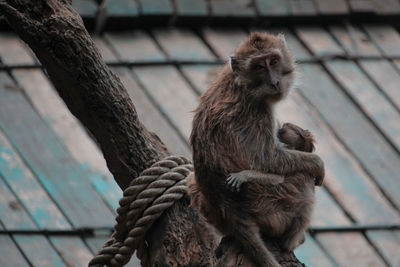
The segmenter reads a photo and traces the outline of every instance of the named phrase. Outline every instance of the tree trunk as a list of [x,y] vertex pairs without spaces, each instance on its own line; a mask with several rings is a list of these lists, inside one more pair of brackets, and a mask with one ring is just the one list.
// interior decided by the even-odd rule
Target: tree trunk
[[[89,130],[99,143],[109,168],[119,186],[123,189],[143,170],[169,153],[159,138],[144,127],[139,120],[134,106],[121,82],[106,65],[85,28],[82,19],[71,7],[71,1],[65,0],[0,0],[0,11],[14,30],[32,49],[47,71],[57,90],[71,111]],[[218,237],[198,213],[189,206],[191,200],[186,196],[172,206],[158,221],[146,236],[146,240],[149,245],[148,266],[171,266],[211,266],[215,264],[221,266],[253,266],[241,254],[240,246],[231,240],[225,238],[217,250]],[[267,242],[275,248],[277,259],[285,266],[302,266],[292,253],[283,253],[271,242]]]

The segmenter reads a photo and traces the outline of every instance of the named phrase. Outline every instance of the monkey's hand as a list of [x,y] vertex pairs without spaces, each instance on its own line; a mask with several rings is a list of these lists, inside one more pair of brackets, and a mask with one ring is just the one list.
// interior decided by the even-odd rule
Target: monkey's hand
[[267,173],[263,173],[258,171],[252,170],[245,170],[243,171],[229,174],[227,179],[226,180],[226,185],[233,191],[239,192],[242,184],[250,181],[254,181],[258,183],[263,184],[276,185],[283,182],[284,180],[284,176],[275,174]]
[[325,170],[324,163],[321,158],[317,156],[316,158],[318,163],[316,164],[319,165],[319,170],[315,178],[315,185],[318,186],[322,186],[324,180],[325,174]]
[[278,130],[278,137],[281,142],[287,145],[291,148],[297,150],[307,152],[314,152],[314,145],[315,141],[314,137],[311,132],[291,123],[284,123],[282,127]]
[[234,191],[238,192],[240,191],[241,185],[249,180],[249,177],[242,172],[237,172],[239,173],[233,173],[229,174],[227,179],[226,180],[226,184],[230,189],[231,191],[236,192]]

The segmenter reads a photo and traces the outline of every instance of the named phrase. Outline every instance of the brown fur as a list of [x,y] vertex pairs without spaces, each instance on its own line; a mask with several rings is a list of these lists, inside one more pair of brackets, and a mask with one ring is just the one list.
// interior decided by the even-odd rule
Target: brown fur
[[[310,219],[314,197],[314,182],[312,178],[317,177],[317,184],[321,184],[324,175],[323,163],[319,157],[313,154],[295,151],[277,145],[274,126],[275,122],[273,111],[274,104],[286,96],[293,79],[293,61],[282,38],[266,34],[255,33],[241,45],[235,54],[232,70],[229,65],[224,66],[219,75],[206,93],[202,95],[194,118],[191,140],[196,178],[189,183],[193,204],[198,207],[205,217],[224,235],[232,235],[241,242],[248,255],[260,266],[280,266],[263,244],[260,234],[270,237],[280,237],[284,248],[292,250],[300,243]],[[265,78],[265,70],[256,66],[270,59],[270,51],[279,55],[280,63],[268,69],[268,77],[279,77],[279,86],[272,86],[272,78]],[[289,142],[292,147],[297,147],[301,139],[312,143],[313,139],[298,138],[298,133],[287,127],[283,140]],[[240,193],[234,192],[225,184],[228,176],[233,177],[238,181],[244,180]],[[312,144],[303,147],[313,147]]]

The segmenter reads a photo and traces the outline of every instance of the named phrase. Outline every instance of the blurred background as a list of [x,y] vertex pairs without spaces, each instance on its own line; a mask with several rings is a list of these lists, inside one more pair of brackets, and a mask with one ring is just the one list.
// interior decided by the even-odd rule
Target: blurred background
[[[192,112],[197,105],[197,97],[207,89],[216,72],[243,39],[252,31],[284,32],[290,49],[298,62],[299,82],[286,101],[279,105],[277,113],[280,122],[292,122],[311,131],[317,138],[317,152],[325,160],[327,173],[324,187],[316,189],[317,202],[307,241],[294,252],[308,266],[400,266],[400,37],[398,29],[400,16],[400,0],[111,0],[107,1],[73,0],[73,6],[82,16],[106,62],[124,83],[143,123],[163,140],[172,153],[191,157],[188,139],[191,129]],[[0,21],[0,266],[85,266],[106,240],[114,223],[115,210],[122,194],[108,170],[100,150],[84,128],[70,112],[58,95],[34,54],[7,26],[4,19]],[[128,266],[141,266],[134,257]]]

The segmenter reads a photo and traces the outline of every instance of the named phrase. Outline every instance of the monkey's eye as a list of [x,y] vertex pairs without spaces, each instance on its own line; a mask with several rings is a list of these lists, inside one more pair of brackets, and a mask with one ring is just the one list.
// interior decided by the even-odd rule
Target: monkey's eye
[[279,61],[277,58],[272,58],[269,63],[270,66],[272,66],[276,65]]

